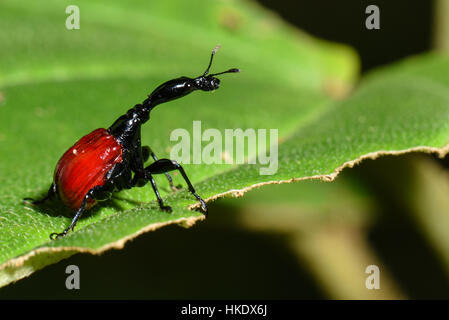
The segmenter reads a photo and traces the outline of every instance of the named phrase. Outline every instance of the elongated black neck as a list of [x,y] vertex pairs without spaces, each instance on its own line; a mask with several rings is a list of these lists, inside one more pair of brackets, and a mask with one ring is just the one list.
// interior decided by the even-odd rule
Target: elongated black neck
[[158,105],[184,96],[197,89],[194,83],[194,79],[186,77],[180,77],[166,82],[157,87],[141,104],[136,105],[116,120],[108,130],[123,146],[126,146],[135,143],[140,137],[140,126],[149,120],[151,110]]
[[118,118],[108,130],[124,147],[135,143],[140,137],[140,131],[141,125],[148,121],[150,117],[150,113],[153,108],[162,103],[168,102],[185,96],[196,90],[208,91],[212,91],[219,88],[220,80],[210,75],[202,75],[196,78],[181,77],[167,81],[159,86],[140,104],[136,105],[125,114]]
[[123,115],[118,118],[108,129],[109,133],[113,135],[123,146],[133,145],[138,140],[140,140],[140,130],[142,125],[148,121],[150,117],[150,113],[153,108],[159,104],[172,100],[164,96],[159,99],[154,99],[153,94],[152,94],[140,104],[135,105],[134,107],[130,109]]
[[146,99],[142,104],[136,104],[133,108],[129,109],[126,113],[117,119],[108,129],[109,133],[115,137],[123,146],[133,145],[138,140],[140,140],[140,131],[141,125],[148,121],[150,116],[150,112],[152,108],[150,99]]

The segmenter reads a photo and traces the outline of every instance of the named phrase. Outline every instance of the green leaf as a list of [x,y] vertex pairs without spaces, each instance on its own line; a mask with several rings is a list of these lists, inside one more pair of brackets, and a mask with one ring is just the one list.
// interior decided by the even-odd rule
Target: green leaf
[[[243,73],[223,76],[220,90],[213,93],[197,93],[159,107],[152,112],[152,120],[143,128],[142,142],[150,145],[159,157],[169,157],[170,133],[177,128],[192,130],[193,120],[201,120],[203,129],[216,128],[223,132],[227,128],[274,128],[279,130],[279,138],[285,140],[296,130],[314,121],[332,105],[331,96],[340,96],[346,91],[357,69],[353,52],[344,47],[316,40],[290,27],[268,12],[251,3],[236,1],[178,1],[151,3],[144,1],[131,3],[78,1],[81,15],[81,29],[69,31],[65,27],[65,9],[70,1],[51,1],[46,7],[34,2],[2,1],[0,13],[0,60],[0,157],[0,252],[0,286],[28,275],[41,268],[78,252],[98,253],[110,248],[121,248],[126,241],[142,233],[174,222],[188,226],[203,218],[203,214],[187,209],[196,201],[185,189],[173,195],[165,194],[167,203],[174,208],[171,214],[159,211],[150,186],[121,192],[111,200],[91,210],[80,220],[74,233],[56,241],[49,241],[49,233],[64,230],[74,215],[55,201],[40,207],[25,206],[21,200],[25,197],[39,198],[45,194],[51,182],[54,167],[62,153],[78,139],[95,128],[108,126],[129,108],[142,101],[150,91],[162,82],[184,74],[194,77],[204,71],[212,49],[218,42],[223,46],[214,62],[213,70],[220,71],[232,67],[240,67]],[[223,190],[229,191],[232,187],[236,165],[184,165],[185,170],[201,196],[212,197]],[[163,175],[156,180],[162,189],[168,187]],[[250,186],[255,182],[251,180],[235,182]],[[174,173],[175,183],[183,183],[182,179]]]
[[[214,71],[236,66],[244,70],[241,74],[223,76],[222,88],[213,94],[199,93],[157,108],[152,114],[152,120],[143,130],[142,140],[163,157],[169,156],[170,132],[177,127],[191,130],[193,120],[201,120],[203,128],[216,128],[222,131],[227,128],[274,128],[280,130],[279,167],[275,175],[260,175],[260,165],[184,165],[200,195],[210,200],[229,194],[239,196],[252,188],[266,184],[308,179],[333,180],[342,169],[367,158],[418,151],[446,154],[449,134],[449,57],[430,55],[404,62],[369,75],[347,100],[333,103],[329,96],[341,96],[355,71],[351,51],[314,40],[288,27],[270,14],[251,4],[231,1],[203,2],[173,2],[156,4],[94,3],[79,1],[83,21],[80,31],[69,31],[64,28],[66,2],[51,2],[55,5],[42,8],[37,4],[3,1],[0,13],[0,43],[7,49],[0,52],[2,62],[0,120],[0,184],[0,284],[6,284],[77,252],[101,252],[109,248],[121,248],[126,241],[141,233],[172,223],[189,225],[202,218],[202,214],[186,209],[196,203],[186,189],[173,195],[165,194],[166,200],[175,209],[172,214],[160,212],[149,187],[120,192],[113,200],[90,211],[78,224],[77,231],[58,241],[49,241],[48,234],[67,227],[72,214],[55,202],[39,208],[23,206],[21,198],[43,196],[51,181],[52,171],[61,154],[79,138],[95,128],[107,126],[128,108],[141,101],[157,84],[181,74],[196,75],[203,71],[211,48],[219,41],[223,46],[214,64]],[[157,183],[166,187],[164,176]],[[176,183],[183,183],[181,178],[175,175]],[[28,37],[16,37],[18,31]]]

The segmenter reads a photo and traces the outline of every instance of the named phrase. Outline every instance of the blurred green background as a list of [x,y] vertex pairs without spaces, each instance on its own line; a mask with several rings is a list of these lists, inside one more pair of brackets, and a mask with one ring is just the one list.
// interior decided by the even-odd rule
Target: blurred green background
[[[78,254],[37,272],[28,278],[0,289],[0,298],[84,298],[158,299],[183,298],[271,299],[320,298],[352,299],[449,298],[449,236],[446,231],[449,224],[449,161],[418,154],[366,161],[352,169],[347,169],[332,183],[311,181],[269,186],[253,191],[238,199],[221,199],[210,205],[210,218],[188,229],[171,226],[141,236],[129,243],[120,251],[109,251],[99,256]],[[260,0],[260,4],[276,12],[290,23],[317,37],[351,45],[359,53],[363,73],[407,56],[431,50],[447,50],[447,1],[322,1],[283,1]],[[369,3],[381,7],[381,30],[371,32],[363,28],[365,7]],[[65,288],[65,267],[71,264],[79,266],[81,273],[81,290],[70,291]],[[365,289],[365,268],[373,263],[381,269],[381,290]]]

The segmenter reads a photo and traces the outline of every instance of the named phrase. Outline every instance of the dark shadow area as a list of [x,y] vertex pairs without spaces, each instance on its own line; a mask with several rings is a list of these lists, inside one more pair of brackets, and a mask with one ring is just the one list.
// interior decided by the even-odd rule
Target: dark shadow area
[[[315,36],[332,41],[347,44],[356,49],[360,56],[362,64],[362,73],[378,66],[393,62],[407,56],[424,52],[431,49],[434,2],[425,0],[416,1],[400,0],[375,0],[371,1],[363,0],[338,1],[320,0],[311,1],[301,0],[295,1],[287,0],[257,0],[264,6],[276,12],[283,18],[297,27]],[[380,30],[368,30],[365,26],[365,21],[368,16],[365,12],[367,5],[378,5],[380,13]]]
[[[225,207],[214,205],[207,221],[196,225],[189,229],[173,226],[145,234],[126,244],[125,250],[109,251],[100,256],[94,256],[87,254],[79,254],[37,272],[30,277],[0,289],[0,299],[148,299],[313,299],[324,298],[323,294],[314,282],[313,277],[303,266],[304,265],[289,248],[287,236],[279,234],[252,232],[241,228],[232,222],[232,216]],[[66,276],[65,269],[70,264],[78,265],[81,274],[80,290],[66,290],[65,285]],[[221,224],[219,216],[227,219],[226,225]]]
[[41,194],[43,195],[33,198],[26,198],[22,200],[21,204],[35,211],[45,215],[49,215],[55,217],[57,216],[72,217],[74,216],[74,212],[67,207],[56,197],[49,199],[42,203],[34,204],[31,199],[39,201],[44,198],[45,194]]
[[407,190],[415,181],[407,157],[389,157],[365,161],[360,165],[346,172],[351,178],[362,180],[378,204],[378,220],[368,234],[370,243],[385,266],[392,274],[393,278],[407,295],[408,298],[417,299],[449,299],[449,281],[437,253],[417,225],[406,203],[408,201]]
[[[34,204],[30,201],[23,200],[22,204],[42,214],[49,215],[54,217],[58,216],[62,216],[70,218],[74,217],[76,212],[63,204],[56,195],[55,197],[52,198],[45,201],[44,203]],[[88,215],[96,215],[101,208],[105,207],[109,207],[114,209],[118,211],[122,210],[118,204],[114,202],[113,198],[109,200],[103,201],[96,205],[92,208],[86,211],[80,219],[81,220]],[[42,199],[44,196],[40,197],[36,197],[35,199]]]

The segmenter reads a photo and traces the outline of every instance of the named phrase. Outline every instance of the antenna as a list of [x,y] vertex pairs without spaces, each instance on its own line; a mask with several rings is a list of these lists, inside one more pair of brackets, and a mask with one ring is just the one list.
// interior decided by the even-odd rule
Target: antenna
[[233,69],[230,69],[226,71],[218,73],[212,74],[209,76],[214,76],[227,73],[236,73],[240,72],[240,69],[235,68],[231,68]]
[[[212,52],[208,67],[207,68],[203,75],[203,77],[207,75],[208,74],[213,61],[213,58],[215,54],[221,46],[222,45],[217,45]],[[226,71],[218,73],[212,74],[209,76],[214,76],[227,73],[235,73],[240,72],[240,69],[234,68],[233,68]]]
[[221,46],[222,45],[217,45],[214,49],[211,54],[211,56],[208,67],[207,68],[203,75],[204,76],[206,76],[209,72],[210,68],[212,64],[213,58],[215,54]]

